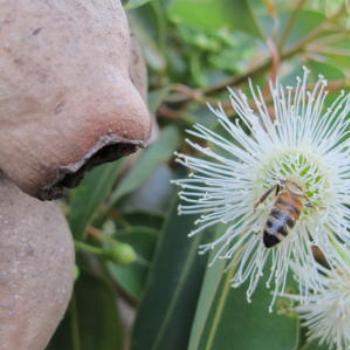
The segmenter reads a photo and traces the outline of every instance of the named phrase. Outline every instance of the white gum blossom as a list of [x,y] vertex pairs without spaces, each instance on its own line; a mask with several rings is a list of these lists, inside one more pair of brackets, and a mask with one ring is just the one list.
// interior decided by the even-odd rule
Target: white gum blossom
[[[328,349],[347,350],[350,348],[350,270],[349,265],[343,264],[338,264],[338,266],[331,270],[319,266],[319,278],[322,288],[314,292],[311,286],[308,287],[309,292],[307,297],[301,299],[300,296],[292,295],[286,295],[291,299],[301,303],[295,309],[299,314],[302,319],[304,325],[308,330],[307,334],[309,342],[315,340],[321,345],[327,345]],[[308,273],[306,269],[295,270],[308,286]]]
[[[227,229],[219,238],[200,247],[202,253],[215,249],[216,258],[228,259],[237,267],[232,283],[235,287],[248,282],[247,297],[249,301],[263,273],[268,275],[268,285],[274,289],[272,305],[277,295],[285,290],[290,264],[308,266],[310,284],[316,287],[320,285],[319,276],[312,252],[312,245],[318,246],[332,265],[339,257],[332,244],[333,238],[350,246],[350,206],[350,143],[348,135],[350,102],[349,95],[342,92],[326,108],[327,82],[321,75],[311,90],[308,90],[308,70],[304,69],[303,78],[297,78],[295,87],[284,87],[280,84],[270,84],[272,107],[268,108],[260,89],[250,86],[254,108],[243,92],[229,89],[230,99],[238,118],[230,121],[220,104],[217,108],[209,107],[217,118],[221,131],[213,131],[198,123],[188,133],[194,138],[186,140],[201,156],[177,155],[177,161],[190,170],[189,177],[173,181],[181,188],[179,194],[181,201],[178,214],[199,214],[195,228],[188,236],[192,236],[204,231],[214,231],[217,224],[227,224]],[[271,249],[263,245],[262,234],[267,218],[275,199],[274,192],[254,210],[254,205],[264,192],[281,180],[295,178],[303,187],[312,207],[303,209],[300,217],[285,239]]]

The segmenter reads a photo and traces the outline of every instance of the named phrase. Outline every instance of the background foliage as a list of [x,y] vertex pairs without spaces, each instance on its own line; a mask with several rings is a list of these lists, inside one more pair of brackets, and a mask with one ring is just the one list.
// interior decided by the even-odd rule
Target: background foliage
[[267,95],[266,82],[278,76],[282,82],[292,83],[304,64],[315,74],[324,74],[328,80],[331,92],[347,88],[349,83],[350,55],[349,30],[345,0],[328,1],[226,0],[131,0],[124,3],[131,23],[140,39],[149,70],[149,108],[156,117],[160,127],[159,136],[155,142],[135,156],[102,166],[92,171],[70,195],[66,207],[77,250],[77,278],[73,297],[65,318],[48,347],[49,350],[116,350],[120,349],[143,350],[228,350],[235,349],[256,350],[326,350],[316,344],[305,344],[305,331],[284,300],[279,300],[273,314],[266,312],[271,293],[263,285],[257,290],[252,304],[246,303],[245,288],[233,289],[229,285],[233,271],[227,270],[222,261],[208,268],[209,256],[199,256],[197,252],[198,244],[221,232],[222,227],[191,239],[186,238],[195,218],[187,216],[177,216],[177,201],[176,190],[169,180],[184,175],[183,170],[173,162],[173,152],[177,149],[192,153],[184,143],[185,130],[197,121],[214,128],[216,121],[207,110],[206,103],[221,103],[230,116],[235,117],[227,99],[226,85],[246,90],[248,76],[263,87],[263,91]]

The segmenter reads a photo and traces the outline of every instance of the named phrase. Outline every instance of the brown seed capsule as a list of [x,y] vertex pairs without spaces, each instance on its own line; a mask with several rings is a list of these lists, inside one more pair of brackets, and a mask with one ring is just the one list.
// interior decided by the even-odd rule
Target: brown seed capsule
[[151,122],[145,103],[129,78],[130,50],[130,38],[125,14],[119,0],[38,1],[15,0],[11,1],[0,1],[0,78],[1,82],[0,91],[0,169],[24,191],[41,199],[51,199],[60,196],[64,188],[76,186],[86,170],[97,164],[112,160],[134,151],[145,143],[149,136]]
[[73,284],[74,252],[71,236],[66,222],[60,210],[55,203],[42,202],[27,195],[7,180],[0,178],[0,318],[0,346],[2,350],[26,349],[35,350],[40,350],[44,349],[62,317],[69,302]]

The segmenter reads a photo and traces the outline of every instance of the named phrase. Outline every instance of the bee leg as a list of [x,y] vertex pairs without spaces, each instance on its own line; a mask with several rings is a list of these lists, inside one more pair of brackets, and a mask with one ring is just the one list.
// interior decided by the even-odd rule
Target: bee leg
[[280,186],[281,185],[277,184],[273,186],[264,193],[263,194],[256,202],[254,205],[254,210],[262,203],[266,200],[269,195],[276,189],[276,196],[280,190]]
[[276,187],[275,196],[277,196],[283,187],[281,184],[277,184]]
[[284,188],[286,187],[286,180],[284,179],[279,179],[277,184],[276,187],[276,195],[278,195],[279,191]]

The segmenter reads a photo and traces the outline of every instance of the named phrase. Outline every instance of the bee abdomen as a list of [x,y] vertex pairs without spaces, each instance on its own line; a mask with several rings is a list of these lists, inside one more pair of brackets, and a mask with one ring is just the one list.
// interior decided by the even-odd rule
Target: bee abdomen
[[278,209],[272,209],[272,210],[268,219],[268,223],[269,221],[271,222],[274,217],[276,220],[285,224],[290,228],[293,228],[295,224],[296,217],[289,211],[291,210],[286,211],[282,211]]
[[267,220],[263,234],[263,240],[265,247],[269,248],[274,246],[284,239],[288,234],[290,229],[294,226],[295,222],[294,218],[289,211],[284,211],[274,208],[270,213],[268,220]]

